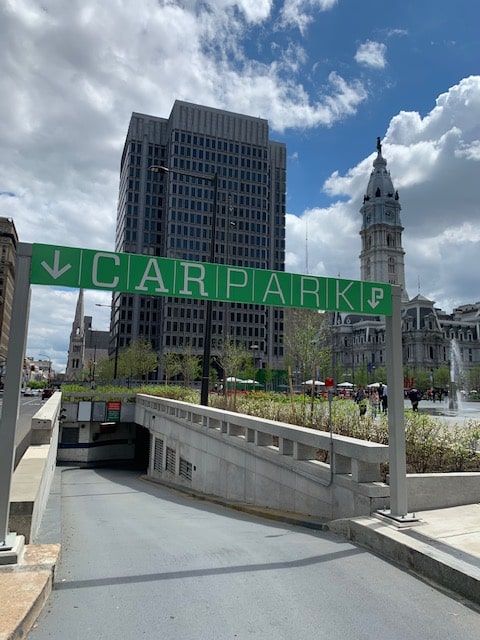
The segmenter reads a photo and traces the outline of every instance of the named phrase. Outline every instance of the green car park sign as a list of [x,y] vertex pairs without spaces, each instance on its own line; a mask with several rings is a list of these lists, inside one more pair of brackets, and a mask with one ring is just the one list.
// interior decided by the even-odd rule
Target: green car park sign
[[10,490],[15,450],[15,435],[28,325],[31,284],[111,291],[152,296],[164,296],[256,305],[299,308],[380,316],[385,316],[387,381],[389,389],[390,495],[390,516],[403,521],[407,512],[407,493],[406,478],[401,319],[401,288],[389,284],[298,274],[235,266],[62,246],[18,242],[17,248],[15,281],[8,352],[8,367],[5,378],[3,404],[0,422],[0,546],[16,559],[19,536],[9,533]]
[[285,307],[291,307],[363,314],[388,316],[392,315],[391,285],[387,284],[301,274],[148,256],[139,254],[118,253],[80,248],[39,244],[33,244],[30,277],[31,284],[103,290],[154,296],[164,296]]

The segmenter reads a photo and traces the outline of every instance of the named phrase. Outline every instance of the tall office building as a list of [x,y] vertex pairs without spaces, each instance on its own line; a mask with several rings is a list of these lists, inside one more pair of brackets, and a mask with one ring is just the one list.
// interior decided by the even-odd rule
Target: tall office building
[[[116,251],[207,262],[211,255],[212,215],[215,196],[217,204],[215,243],[215,262],[261,269],[284,271],[285,259],[286,148],[284,144],[269,140],[269,126],[266,120],[183,102],[176,101],[168,119],[133,112],[122,155],[115,246]],[[114,294],[112,301],[112,346],[120,349],[137,337],[147,338],[158,353],[184,352],[187,347],[194,353],[203,355],[206,302],[166,297]],[[213,303],[211,356],[221,353],[223,341],[232,340],[250,350],[257,366],[281,367],[283,363],[283,311],[277,308],[233,303]],[[168,172],[153,172],[151,166],[167,168]]]

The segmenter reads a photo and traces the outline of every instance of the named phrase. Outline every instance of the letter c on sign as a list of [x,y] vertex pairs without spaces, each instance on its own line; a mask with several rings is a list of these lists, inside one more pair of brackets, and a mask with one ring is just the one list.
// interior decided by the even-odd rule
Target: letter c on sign
[[[113,260],[115,268],[120,265],[120,258],[118,255],[109,253],[96,253],[93,260],[92,277],[92,281],[94,285],[100,287],[113,289],[118,285],[119,281],[119,276],[113,276],[111,282],[103,282],[98,279],[98,272],[100,259],[106,259]],[[108,268],[104,266],[104,272]]]

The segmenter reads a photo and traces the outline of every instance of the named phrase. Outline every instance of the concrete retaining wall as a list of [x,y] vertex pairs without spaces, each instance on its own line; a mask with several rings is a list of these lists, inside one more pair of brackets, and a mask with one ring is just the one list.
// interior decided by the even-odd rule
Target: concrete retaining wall
[[426,474],[407,474],[407,490],[409,511],[412,512],[478,503],[480,499],[480,473],[464,472],[460,473],[436,474],[432,473]]
[[[388,458],[388,447],[381,445],[309,429],[221,410],[151,396],[137,395],[135,422],[149,428],[151,435],[149,474],[152,478],[230,500],[328,519],[366,515],[389,504],[389,487],[380,481],[380,463]],[[319,450],[330,451],[333,442],[332,466],[318,461],[315,456]]]
[[58,439],[61,393],[56,391],[32,418],[32,442],[37,442],[29,447],[15,470],[12,480],[10,499],[9,530],[25,537],[26,544],[36,537],[46,505],[55,469]]
[[[72,449],[58,449],[59,461],[66,453],[68,461],[90,463],[99,460],[129,459],[134,449],[131,439],[136,423],[150,429],[150,457],[148,474],[153,479],[234,501],[332,520],[368,515],[380,509],[389,509],[389,487],[380,481],[380,463],[388,459],[388,447],[368,442],[245,415],[146,395],[137,395],[135,403],[127,402],[121,417],[130,419],[130,424],[115,424],[115,431],[101,433],[101,421],[76,422],[78,403],[67,403],[63,408],[63,428],[79,428],[80,442]],[[25,536],[27,543],[34,538],[44,511],[56,463],[61,396],[56,392],[32,419],[32,441],[38,442],[29,448],[14,473],[12,484],[9,529]],[[407,476],[408,508],[411,512],[477,503],[480,495],[480,473],[454,473],[450,474],[412,474]],[[332,465],[320,462],[316,455],[319,450],[327,452]]]

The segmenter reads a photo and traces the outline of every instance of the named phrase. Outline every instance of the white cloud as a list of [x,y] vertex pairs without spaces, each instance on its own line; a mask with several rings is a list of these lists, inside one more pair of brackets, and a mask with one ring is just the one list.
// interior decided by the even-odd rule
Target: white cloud
[[[331,66],[330,51],[322,51],[322,65],[309,58],[308,40],[298,42],[298,28],[303,32],[320,13],[340,6],[337,0],[292,0],[279,9],[284,31],[273,31],[274,0],[186,0],[181,3],[153,0],[132,3],[89,0],[47,0],[40,4],[31,0],[0,3],[0,37],[3,45],[0,68],[0,214],[13,218],[22,241],[113,249],[120,160],[125,134],[132,111],[168,116],[175,98],[267,118],[276,133],[295,128],[301,136],[322,125],[330,127],[355,113],[367,99],[367,88],[347,67]],[[384,141],[384,152],[401,197],[408,278],[416,280],[419,270],[426,290],[434,290],[438,300],[450,300],[473,295],[455,283],[470,282],[474,275],[463,276],[459,244],[448,241],[452,231],[474,229],[480,213],[475,186],[480,156],[480,78],[471,76],[439,96],[431,113],[400,112],[392,118]],[[300,219],[288,216],[289,266],[305,269],[305,219],[308,219],[309,271],[359,277],[359,209],[373,159],[373,154],[343,174],[333,172],[323,188],[335,201],[328,209],[311,209]],[[77,294],[42,292],[35,290],[29,345],[33,353],[49,353],[47,337],[54,351],[67,343]],[[381,67],[386,65],[386,50],[381,43],[366,42],[359,63]],[[472,230],[464,253],[472,261],[478,243]],[[251,51],[267,50],[270,58],[256,59]],[[431,267],[435,254],[449,267]],[[321,86],[308,84],[314,74]]]
[[263,21],[269,17],[273,4],[273,0],[232,0],[231,4],[239,6],[243,12],[248,22],[255,23]]
[[314,15],[316,11],[326,11],[332,9],[338,2],[338,0],[285,0],[281,13],[283,26],[288,26],[293,25],[297,27],[301,33],[304,33],[309,24],[314,20]]
[[386,65],[386,48],[385,44],[368,40],[368,41],[359,46],[355,55],[355,60],[361,65],[382,70]]
[[[27,355],[37,359],[40,353],[46,354],[53,362],[52,368],[57,372],[64,371],[67,357],[68,341],[71,332],[79,292],[75,289],[64,289],[60,290],[48,287],[33,286],[29,323]],[[109,330],[111,296],[103,291],[84,291],[84,314],[93,317],[93,330]],[[96,307],[97,303],[108,306],[104,307]]]
[[[271,12],[272,2],[247,0],[239,4],[225,0],[208,6],[193,2],[180,5],[149,0],[136,5],[110,5],[73,0],[67,4],[52,1],[41,8],[30,2],[5,4],[0,11],[0,33],[6,54],[0,59],[0,89],[5,99],[0,102],[0,191],[16,194],[8,203],[9,215],[15,218],[20,236],[26,241],[51,239],[53,233],[58,243],[72,241],[72,227],[79,236],[75,239],[88,247],[102,229],[102,244],[112,248],[119,161],[127,125],[132,110],[168,115],[175,97],[269,118],[271,125],[280,131],[288,127],[307,127],[331,123],[354,112],[367,95],[359,81],[348,82],[332,72],[326,92],[314,103],[297,78],[307,60],[303,48],[293,44],[268,66],[245,56],[240,42],[248,23],[265,20]],[[334,3],[311,3],[312,7],[327,8]],[[233,11],[234,5],[241,9],[241,15]]]
[[[478,120],[480,93],[480,76],[464,79],[439,97],[434,108],[422,118],[418,113],[402,112],[393,117],[384,139],[382,152],[387,161],[394,185],[399,191],[402,209],[401,217],[404,228],[403,238],[408,292],[411,296],[416,295],[420,276],[421,293],[434,300],[447,311],[460,304],[480,300],[480,272],[476,267],[480,253],[480,200],[476,186],[480,169],[480,127]],[[360,208],[376,153],[372,154],[343,175],[336,171],[324,182],[324,190],[333,198],[348,198],[325,209],[305,212],[300,222],[288,219],[287,246],[291,268],[302,271],[302,259],[291,257],[304,243],[300,237],[306,233],[304,219],[308,219],[309,237],[308,252],[310,264],[329,265],[327,275],[334,277],[337,271],[347,272],[348,277],[358,278],[360,270],[358,256],[361,248],[359,234],[361,223]]]
[[[131,112],[135,111],[167,116],[176,98],[268,118],[272,127],[281,132],[287,127],[300,128],[327,125],[354,113],[367,94],[361,82],[332,73],[321,81],[324,89],[312,98],[302,83],[302,73],[309,62],[304,48],[297,42],[278,47],[276,58],[264,63],[246,54],[244,38],[272,17],[273,0],[216,0],[206,3],[190,0],[181,3],[144,0],[138,3],[100,3],[95,0],[49,0],[40,5],[32,0],[0,4],[0,34],[4,54],[0,59],[0,214],[14,219],[21,240],[113,250],[120,156]],[[35,293],[41,313],[32,309],[29,349],[49,353],[47,339],[56,344],[56,335],[66,344],[73,318],[72,295]],[[310,14],[332,8],[337,0],[309,0],[294,3],[293,9]],[[61,311],[57,330],[48,318],[48,304],[40,302],[51,298]]]
[[405,36],[409,33],[407,29],[397,28],[390,28],[392,29],[388,29],[386,33],[387,37],[400,36]]
[[320,276],[335,277],[339,275],[349,278],[358,278],[358,263],[352,259],[352,246],[358,242],[358,228],[355,220],[351,215],[351,208],[344,203],[339,202],[328,208],[317,208],[306,211],[301,218],[291,215],[287,215],[286,223],[287,229],[287,246],[286,271],[309,273],[313,273]]

